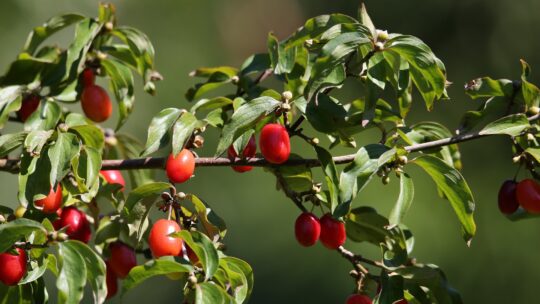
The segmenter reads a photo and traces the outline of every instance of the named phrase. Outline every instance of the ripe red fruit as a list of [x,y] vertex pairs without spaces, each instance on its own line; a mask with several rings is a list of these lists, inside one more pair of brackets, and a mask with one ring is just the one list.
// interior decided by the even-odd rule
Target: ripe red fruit
[[84,213],[73,206],[69,206],[62,209],[60,218],[53,223],[56,230],[58,230],[64,227],[68,227],[65,232],[69,237],[71,239],[78,240],[85,243],[89,242],[91,235],[91,230],[90,225]]
[[326,247],[330,249],[336,249],[345,243],[346,237],[345,224],[335,219],[328,213],[321,218],[320,223],[321,227],[320,240],[322,244]]
[[87,68],[82,72],[81,79],[82,77],[83,86],[85,87],[90,86],[95,84],[95,74],[93,70],[89,68]]
[[112,269],[109,261],[106,261],[106,276],[107,294],[106,299],[110,299],[112,297],[117,293],[118,289],[118,284],[117,277],[113,270]]
[[506,180],[502,185],[499,191],[498,196],[498,206],[501,212],[505,214],[511,214],[515,212],[519,207],[519,205],[516,194],[517,184],[514,180]]
[[524,209],[530,213],[540,213],[540,185],[532,179],[526,179],[518,183],[516,190],[516,196],[519,203]]
[[349,296],[346,301],[346,304],[372,304],[372,300],[366,295],[356,294],[352,294],[354,295]]
[[173,220],[159,219],[153,226],[150,232],[149,239],[149,246],[154,257],[157,258],[164,256],[177,256],[181,254],[183,242],[181,239],[168,236],[173,233],[181,230],[180,226]]
[[102,122],[106,120],[111,116],[112,112],[112,104],[108,95],[106,91],[101,87],[97,85],[89,85],[84,88],[82,93],[81,100],[81,105],[84,112],[87,117],[93,121],[98,122]]
[[[252,136],[248,142],[242,153],[242,157],[240,158],[247,159],[254,157],[256,153],[256,144],[255,137]],[[253,167],[251,166],[232,166],[232,169],[237,172],[241,173],[249,171],[253,169]],[[232,159],[233,159],[239,156],[238,155],[233,146],[231,145],[228,150],[228,157]]]
[[285,127],[279,124],[267,124],[262,129],[259,141],[261,152],[266,160],[271,163],[275,164],[279,164],[283,163],[288,160],[290,153],[290,141],[288,133]]
[[304,212],[297,219],[295,223],[295,235],[298,242],[302,245],[306,247],[312,246],[316,243],[319,238],[321,231],[321,226],[318,218],[314,215],[312,213]]
[[34,205],[38,207],[41,207],[42,212],[51,214],[57,212],[57,210],[61,207],[62,203],[62,188],[60,182],[58,185],[57,183],[56,191],[51,187],[49,194],[45,197],[45,198],[34,201]]
[[39,107],[40,101],[40,97],[32,94],[23,99],[21,106],[22,107],[18,110],[17,115],[22,122],[25,122],[33,112],[35,112],[38,107]]
[[166,165],[166,172],[168,177],[171,182],[176,183],[182,183],[190,179],[194,172],[195,166],[195,159],[192,152],[187,149],[183,149],[175,158],[171,153],[169,156]]
[[26,258],[26,254],[24,250],[17,248],[18,255],[13,255],[7,252],[0,254],[0,282],[8,286],[12,286],[18,284],[19,282],[25,274],[27,270]]
[[107,183],[112,184],[118,184],[122,185],[122,189],[120,190],[124,190],[125,185],[125,181],[123,177],[123,176],[119,170],[101,170],[100,173],[103,176]]
[[137,265],[136,255],[134,249],[121,242],[114,242],[109,246],[111,255],[109,261],[111,268],[118,277],[122,279],[127,276],[131,269]]

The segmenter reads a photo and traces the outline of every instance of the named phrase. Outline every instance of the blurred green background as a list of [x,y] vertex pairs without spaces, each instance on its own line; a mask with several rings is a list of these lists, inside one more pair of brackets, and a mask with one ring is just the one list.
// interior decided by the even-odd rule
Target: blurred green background
[[[515,173],[507,138],[491,138],[462,144],[464,174],[476,196],[478,234],[468,249],[462,241],[458,223],[448,203],[438,197],[433,183],[419,170],[408,168],[415,179],[416,193],[414,204],[406,219],[416,238],[415,256],[421,261],[437,264],[445,270],[451,284],[460,291],[466,303],[534,303],[538,293],[540,238],[540,220],[533,220],[511,223],[499,213],[496,204],[498,186]],[[124,130],[144,140],[151,117],[164,107],[189,107],[182,94],[195,82],[188,77],[188,71],[201,66],[226,65],[239,66],[250,53],[265,51],[267,33],[272,30],[282,40],[310,17],[325,13],[340,12],[355,15],[359,1],[287,0],[236,0],[220,1],[121,0],[113,2],[117,5],[119,22],[139,28],[149,35],[156,49],[157,68],[166,79],[158,85],[158,96],[151,97],[138,90],[135,110]],[[319,245],[308,249],[298,246],[293,235],[293,227],[298,211],[282,193],[276,191],[274,178],[259,168],[245,174],[237,174],[229,168],[198,168],[194,179],[179,187],[180,191],[196,193],[207,200],[228,223],[227,252],[247,260],[255,270],[255,289],[250,303],[342,303],[353,289],[353,283],[348,274],[350,264]],[[407,1],[373,0],[366,3],[377,28],[415,35],[426,41],[447,66],[449,78],[454,84],[449,91],[452,101],[438,103],[432,113],[427,113],[418,99],[408,123],[431,119],[442,122],[452,129],[456,127],[462,112],[478,105],[463,94],[463,84],[472,78],[489,75],[495,78],[518,78],[520,74],[519,58],[527,60],[533,68],[533,82],[540,83],[540,55],[540,17],[540,2],[533,0],[512,1],[494,0],[415,0]],[[87,0],[1,0],[0,5],[0,67],[5,69],[21,49],[30,30],[54,15],[70,11],[96,16],[98,2]],[[124,296],[125,303],[179,303],[181,285],[165,278],[155,278]],[[358,198],[354,205],[373,205],[386,215],[398,196],[395,180],[384,189],[376,179]],[[6,173],[0,176],[1,204],[16,206],[16,177]],[[380,256],[376,249],[362,245],[348,244],[355,251],[376,258]],[[210,156],[215,148],[216,131],[206,137],[207,146],[199,153]],[[292,150],[307,156],[312,155],[301,142],[294,141]],[[373,141],[377,134],[360,135],[362,145]],[[59,42],[66,42],[70,34],[56,36]],[[335,153],[353,153],[338,149]],[[356,91],[350,86],[351,95]]]

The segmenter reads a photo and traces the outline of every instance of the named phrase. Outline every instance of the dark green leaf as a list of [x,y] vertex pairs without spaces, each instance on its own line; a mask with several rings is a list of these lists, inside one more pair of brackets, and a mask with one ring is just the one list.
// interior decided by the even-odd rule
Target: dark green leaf
[[45,228],[39,223],[35,221],[23,218],[19,218],[10,222],[0,225],[0,252],[5,252],[12,247],[14,243],[22,238],[25,238],[35,231],[45,231]]
[[195,304],[231,304],[235,302],[227,293],[227,292],[218,286],[214,284],[209,282],[204,282],[206,283],[201,283],[196,285],[195,290],[196,294],[195,295]]
[[193,251],[199,259],[205,273],[205,280],[208,280],[212,278],[218,267],[219,261],[218,253],[214,245],[210,239],[205,235],[201,233],[196,231],[190,232],[186,230],[182,230],[171,235],[171,236],[181,238]]
[[177,155],[185,146],[188,141],[192,135],[199,122],[193,114],[189,112],[184,112],[176,122],[173,127],[172,144],[172,151],[173,155]]
[[465,91],[472,99],[480,98],[498,96],[502,96],[511,97],[513,93],[513,88],[512,81],[504,79],[495,80],[489,77],[482,77],[484,78],[479,78],[469,81],[465,86]]
[[104,136],[103,131],[98,128],[97,126],[93,125],[78,125],[69,128],[69,131],[77,134],[84,144],[85,145],[94,148],[99,151],[103,150],[104,146]]
[[330,195],[331,200],[330,202],[331,206],[331,210],[333,214],[340,203],[339,190],[339,181],[336,167],[331,155],[328,151],[321,147],[315,145],[315,150],[317,154],[317,157],[321,163],[323,171],[325,176],[326,184],[328,188]]
[[270,68],[271,63],[269,54],[265,53],[263,54],[256,54],[249,57],[249,58],[245,60],[240,69],[240,74],[243,75],[248,75],[252,73],[260,72],[264,71],[269,68]]
[[132,289],[140,284],[144,281],[154,276],[170,274],[177,273],[183,273],[192,272],[193,270],[192,265],[181,264],[165,257],[160,259],[150,261],[143,265],[136,266],[131,270],[126,278],[122,282],[123,286],[122,291],[124,293]]
[[56,284],[58,291],[58,302],[61,303],[75,304],[80,302],[84,294],[84,288],[86,284],[87,272],[85,261],[78,251],[73,245],[73,241],[66,242],[58,243],[58,256],[61,262],[61,267]]
[[81,242],[77,241],[68,241],[63,244],[64,246],[68,246],[79,253],[79,255],[83,258],[86,268],[86,278],[90,284],[93,292],[94,302],[97,303],[103,303],[105,300],[107,295],[106,274],[106,266],[103,260],[97,253],[92,250],[85,244]]
[[110,78],[111,87],[114,92],[118,104],[119,114],[119,120],[116,127],[116,131],[124,124],[133,108],[134,100],[134,83],[133,76],[128,66],[114,59],[105,59],[100,62],[105,72]]
[[269,33],[267,41],[267,47],[269,52],[269,56],[270,62],[275,74],[277,75],[290,73],[292,70],[295,62],[296,48],[292,47],[286,49],[284,44],[280,44],[277,38],[273,33]]
[[140,153],[143,156],[148,155],[162,148],[168,144],[170,139],[169,132],[171,128],[180,116],[182,112],[178,109],[172,108],[168,108],[161,111],[158,115],[153,118],[149,126],[147,139],[144,151]]
[[70,169],[71,162],[75,156],[79,153],[80,148],[78,138],[74,134],[68,133],[59,132],[57,136],[56,142],[51,147],[48,151],[48,155],[51,165],[50,180],[53,185],[62,180],[66,175]]
[[53,17],[47,21],[42,25],[34,28],[28,37],[24,47],[24,51],[29,53],[34,54],[40,44],[46,39],[53,34],[60,30],[84,19],[84,17],[80,15],[76,14],[66,14]]
[[3,157],[7,155],[12,151],[16,149],[22,145],[23,144],[28,133],[26,132],[16,132],[18,133],[7,134],[0,136],[0,157]]
[[24,128],[26,131],[41,130],[47,130],[54,129],[57,125],[62,115],[62,110],[60,106],[55,102],[51,101],[44,102],[42,101],[39,108],[31,115],[24,124]]
[[379,214],[373,209],[369,207],[360,207],[352,210],[351,211],[346,222],[346,229],[348,238],[355,242],[369,242],[376,245],[379,245],[386,242],[386,238],[390,237],[390,233],[386,228],[389,224],[388,220]]
[[389,220],[392,225],[400,224],[412,204],[414,196],[414,185],[412,179],[408,174],[402,173],[399,178],[400,178],[400,193],[397,201],[395,205],[390,214]]
[[470,189],[465,180],[459,171],[451,167],[443,161],[435,157],[428,155],[423,155],[414,159],[412,163],[417,164],[428,173],[451,204],[462,226],[462,233],[465,240],[469,245],[476,231],[476,225],[474,221],[473,214],[475,207],[474,199]]
[[521,134],[524,130],[530,127],[530,124],[527,118],[524,114],[514,114],[499,119],[489,124],[482,129],[478,134],[485,135],[502,134],[506,134],[512,136],[517,136]]
[[204,232],[214,241],[225,236],[227,229],[224,221],[211,209],[209,205],[196,196],[191,193],[190,199],[194,205],[199,220]]

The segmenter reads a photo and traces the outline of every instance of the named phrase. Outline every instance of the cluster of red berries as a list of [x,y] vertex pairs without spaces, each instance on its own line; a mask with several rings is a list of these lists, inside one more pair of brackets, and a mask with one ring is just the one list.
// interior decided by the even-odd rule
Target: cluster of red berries
[[[259,142],[262,155],[269,162],[275,164],[280,164],[286,162],[290,154],[290,140],[288,132],[286,128],[279,124],[275,123],[265,125],[261,131]],[[190,179],[194,172],[195,168],[195,158],[189,149],[184,149],[176,155],[170,154],[166,163],[166,170],[167,176],[172,183],[182,183]],[[248,159],[255,156],[257,148],[255,138],[251,137],[243,151],[241,158]],[[253,166],[232,166],[233,170],[242,173],[252,170]],[[228,150],[228,157],[232,159],[238,157],[238,153],[231,145]]]
[[505,214],[513,214],[521,206],[523,209],[532,214],[536,214],[540,213],[540,185],[534,179],[526,179],[519,182],[519,183],[514,180],[508,180],[504,182],[500,189],[498,196],[498,205],[501,212]]
[[345,243],[346,239],[346,232],[344,223],[333,218],[331,214],[327,213],[319,220],[313,213],[303,212],[297,219],[295,223],[295,235],[298,242],[303,246],[307,247],[312,246],[319,240],[326,247],[330,249],[336,249]]
[[[370,297],[366,295],[362,294],[354,294],[350,296],[346,299],[346,304],[371,304],[373,303]],[[404,299],[399,300],[393,304],[408,304],[408,301]]]

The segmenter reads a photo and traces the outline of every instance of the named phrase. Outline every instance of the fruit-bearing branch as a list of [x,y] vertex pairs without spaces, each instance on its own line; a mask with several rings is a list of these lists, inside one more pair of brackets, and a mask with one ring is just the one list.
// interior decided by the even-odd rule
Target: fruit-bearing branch
[[[258,167],[291,166],[295,166],[304,165],[310,167],[316,167],[322,165],[318,159],[291,159],[279,165],[271,164],[263,158],[256,157],[248,159],[239,159],[241,158],[232,159],[220,157],[200,157],[195,160],[196,166],[203,167],[238,166],[248,165]],[[103,160],[102,165],[102,170],[122,170],[145,169],[155,169],[164,168],[166,159],[162,157],[147,157],[147,158]],[[423,150],[445,146],[472,140],[484,137],[491,136],[491,134],[484,134],[477,131],[462,134],[442,139],[406,146],[403,148],[409,153],[422,151]],[[0,171],[15,173],[19,173],[19,159],[0,159]],[[351,162],[355,159],[355,154],[338,156],[332,158],[336,164],[346,164]],[[540,119],[540,113],[527,118],[530,122]]]

